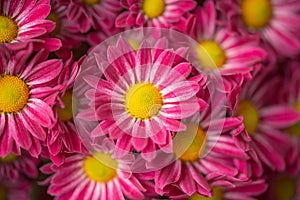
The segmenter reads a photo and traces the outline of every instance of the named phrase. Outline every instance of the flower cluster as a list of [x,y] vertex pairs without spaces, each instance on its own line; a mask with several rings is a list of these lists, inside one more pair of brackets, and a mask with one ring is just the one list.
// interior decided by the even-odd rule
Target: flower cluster
[[43,0],[2,0],[0,4],[0,199],[114,200],[137,199],[242,200],[300,200],[300,83],[300,0]]

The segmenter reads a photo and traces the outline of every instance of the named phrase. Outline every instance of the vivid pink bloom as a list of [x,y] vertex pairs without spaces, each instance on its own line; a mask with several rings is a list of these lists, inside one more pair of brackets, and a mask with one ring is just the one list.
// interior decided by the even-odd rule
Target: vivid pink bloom
[[[171,135],[170,131],[179,131],[183,130],[187,127],[179,121],[182,119],[191,116],[196,112],[206,107],[206,103],[201,99],[196,97],[196,93],[200,90],[199,82],[206,78],[202,75],[198,75],[188,78],[193,68],[189,62],[179,56],[182,49],[177,51],[170,49],[164,50],[147,48],[149,44],[145,40],[136,51],[133,50],[129,43],[121,38],[115,47],[111,45],[108,49],[108,62],[102,61],[96,57],[100,69],[104,72],[104,76],[100,78],[92,75],[85,77],[86,82],[93,88],[85,92],[90,101],[90,108],[84,112],[79,113],[78,117],[85,119],[91,119],[95,121],[100,121],[99,125],[92,131],[91,136],[96,137],[108,135],[111,139],[116,140],[116,151],[120,151],[130,152],[133,148],[137,151],[141,152],[143,157],[152,156],[158,148],[167,152],[172,151]],[[120,52],[125,49],[125,53]]]
[[55,28],[55,24],[50,21],[45,19],[48,15],[51,9],[49,4],[49,0],[41,0],[37,2],[36,0],[26,0],[22,1],[16,0],[8,0],[0,2],[0,43],[5,43],[6,46],[13,49],[19,49],[25,47],[27,42],[34,42],[38,48],[42,47],[47,49],[51,51],[55,51],[61,47],[61,43],[59,39],[54,38],[42,37],[49,33]]
[[[228,133],[238,127],[241,122],[234,117],[224,118],[222,99],[217,105],[211,104],[207,110],[200,112],[200,117],[198,113],[192,117],[183,121],[187,126],[187,130],[176,133],[173,139],[173,148],[174,154],[169,155],[178,158],[173,163],[157,171],[154,177],[156,193],[173,197],[180,196],[180,190],[182,194],[190,196],[196,193],[199,195],[208,197],[211,196],[211,188],[208,183],[208,174],[214,173],[224,177],[218,180],[219,183],[226,184],[227,177],[231,178],[239,176],[239,170],[234,165],[234,159],[247,160],[249,158],[245,151],[235,145],[233,137]],[[243,180],[247,180],[249,177],[239,177]],[[218,99],[218,96],[213,96],[212,99]],[[178,189],[178,192],[174,191],[174,187]],[[159,162],[163,162],[162,158]]]
[[193,0],[148,0],[121,0],[121,4],[125,10],[117,17],[115,24],[118,27],[141,27],[143,26],[152,27],[171,28],[174,24],[181,23],[185,16],[184,14],[192,10],[196,7],[196,2]]
[[144,199],[143,193],[145,189],[134,175],[130,171],[130,163],[135,159],[131,156],[128,156],[117,158],[113,156],[113,150],[114,146],[111,144],[102,145],[103,149],[95,149],[93,155],[89,155],[79,154],[68,157],[62,165],[58,167],[50,163],[41,168],[42,172],[48,174],[52,174],[52,176],[44,181],[44,183],[50,183],[48,193],[54,196],[56,200],[71,199],[86,200],[99,199],[107,200],[111,199],[122,200],[126,197],[130,199]]
[[0,61],[0,136],[0,141],[1,145],[0,150],[0,156],[4,157],[12,152],[18,155],[20,154],[20,147],[28,151],[33,157],[37,157],[41,151],[41,141],[45,141],[46,137],[46,132],[45,128],[52,126],[53,122],[53,115],[52,106],[57,95],[60,85],[53,87],[50,82],[57,77],[61,71],[62,67],[62,62],[56,59],[44,61],[48,56],[48,52],[41,51],[34,55],[31,54],[32,50],[31,44],[26,50],[19,51],[13,55],[1,48]]
[[30,200],[30,194],[31,184],[28,180],[23,177],[20,177],[18,180],[14,181],[12,181],[8,179],[1,179],[0,184],[0,194],[2,199],[6,199],[10,200],[11,199],[26,200]]
[[[203,8],[197,8],[194,15],[189,18],[186,29],[191,37],[200,43],[195,49],[197,55],[197,59],[203,68],[214,69],[218,69],[224,79],[225,89],[227,88],[228,82],[232,82],[230,76],[235,75],[242,74],[244,77],[249,78],[251,70],[252,72],[255,64],[260,63],[265,59],[266,54],[264,50],[259,47],[259,38],[248,35],[242,35],[229,29],[228,24],[220,24],[217,16],[217,12],[213,1],[206,1]],[[229,91],[232,88],[228,88]]]
[[231,22],[232,25],[237,26],[238,29],[243,29],[243,32],[247,31],[252,33],[256,33],[263,38],[263,40],[275,49],[279,55],[288,56],[294,56],[299,54],[300,48],[300,42],[299,35],[300,27],[297,25],[300,18],[300,2],[296,0],[234,0],[226,1],[218,0],[217,2],[219,7]]
[[73,97],[72,93],[73,89],[74,82],[79,70],[79,66],[82,62],[83,58],[78,63],[73,61],[73,56],[71,56],[66,62],[62,71],[60,74],[56,84],[62,85],[63,87],[58,95],[58,101],[59,101],[55,107],[53,107],[54,117],[55,122],[52,128],[50,128],[48,132],[46,141],[46,145],[48,149],[50,158],[54,164],[60,165],[64,162],[65,154],[66,153],[81,152],[82,148],[82,145],[75,126],[73,119],[72,105]]
[[31,157],[26,151],[22,152],[22,155],[18,156],[11,153],[7,156],[3,158],[0,157],[0,179],[4,178],[8,178],[12,181],[17,181],[15,180],[19,178],[20,174],[25,175],[31,178],[36,178],[38,173],[37,166],[38,160],[35,158]]
[[121,9],[120,0],[59,0],[57,1],[68,6],[67,13],[68,18],[78,25],[79,30],[84,33],[89,31],[91,27],[98,30],[105,31],[113,28],[114,21],[118,13]]
[[[278,95],[274,95],[279,92],[273,89],[278,87],[278,78],[272,74],[272,68],[266,70],[262,70],[254,76],[252,81],[247,82],[239,95],[235,93],[237,95],[236,99],[230,97],[229,104],[232,106],[234,115],[243,117],[242,121],[246,132],[239,136],[237,142],[242,145],[244,139],[254,150],[252,156],[257,158],[268,167],[273,170],[284,170],[285,166],[284,157],[287,150],[291,143],[290,139],[287,134],[283,133],[282,129],[287,128],[297,122],[300,118],[299,114],[292,107],[285,104],[272,104],[274,98],[279,98]],[[256,165],[253,172],[262,172],[262,169],[257,169],[258,165]],[[253,141],[249,143],[248,137]],[[238,131],[232,134],[238,135]],[[240,163],[240,167],[245,165]]]

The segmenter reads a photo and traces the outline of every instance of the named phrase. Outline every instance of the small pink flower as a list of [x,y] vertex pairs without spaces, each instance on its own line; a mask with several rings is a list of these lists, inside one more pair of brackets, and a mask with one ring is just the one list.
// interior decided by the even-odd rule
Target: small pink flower
[[300,48],[300,42],[299,35],[300,27],[297,25],[300,18],[300,2],[296,0],[234,0],[226,1],[218,0],[217,2],[218,6],[232,23],[232,24],[243,32],[247,32],[256,33],[262,37],[264,41],[274,48],[277,52],[280,55],[292,57],[299,54]]
[[114,145],[110,144],[111,145],[102,145],[106,148],[100,149],[94,149],[94,153],[86,155],[82,154],[78,154],[68,157],[62,165],[58,167],[52,164],[47,164],[41,168],[42,172],[46,174],[53,174],[49,178],[44,181],[44,184],[50,183],[48,193],[54,196],[57,200],[70,199],[86,200],[99,199],[109,199],[124,200],[126,197],[132,199],[144,199],[143,193],[145,189],[134,175],[129,170],[129,163],[135,158],[128,156],[117,158],[112,155],[113,151]]
[[18,155],[20,154],[20,147],[28,151],[32,156],[37,157],[41,151],[41,142],[46,140],[46,128],[53,126],[53,115],[52,106],[57,95],[57,92],[60,87],[59,85],[52,87],[52,80],[57,78],[62,68],[62,61],[53,59],[45,61],[49,54],[43,50],[32,56],[32,47],[31,45],[25,50],[19,51],[13,55],[1,48],[0,58],[1,62],[0,67],[0,141],[1,145],[0,149],[0,156],[4,157],[12,152]]
[[121,3],[125,10],[118,16],[115,23],[117,27],[139,27],[143,26],[152,27],[171,28],[175,24],[182,21],[184,18],[184,14],[187,13],[195,8],[196,4],[197,3],[193,0],[150,0],[122,0]]
[[61,40],[54,38],[42,37],[49,33],[55,28],[55,24],[50,21],[45,19],[49,13],[51,8],[49,4],[49,0],[41,0],[37,2],[36,0],[27,0],[23,1],[15,0],[7,0],[0,3],[0,44],[3,43],[8,47],[14,49],[19,49],[25,47],[27,42],[33,42],[38,45],[36,46],[38,49],[45,48],[51,51],[55,51],[61,47]]

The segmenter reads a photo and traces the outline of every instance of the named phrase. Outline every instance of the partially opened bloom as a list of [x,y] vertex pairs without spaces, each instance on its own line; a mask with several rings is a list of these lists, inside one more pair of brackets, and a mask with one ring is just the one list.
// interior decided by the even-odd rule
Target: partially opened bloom
[[58,85],[52,88],[51,81],[57,77],[62,68],[62,64],[60,60],[49,60],[45,61],[48,55],[45,51],[41,51],[35,55],[31,57],[32,48],[20,51],[12,55],[1,48],[0,61],[0,123],[0,141],[1,145],[0,150],[0,156],[5,157],[11,152],[16,154],[20,154],[20,147],[28,151],[32,156],[37,157],[41,151],[41,141],[46,140],[46,132],[45,128],[51,126],[53,122],[53,117],[52,106],[57,95],[57,92],[60,86]]
[[120,0],[59,0],[62,4],[66,4],[68,6],[67,15],[69,19],[75,22],[78,26],[81,32],[85,32],[89,31],[91,27],[92,27],[98,30],[105,31],[115,27],[113,27],[114,21],[118,13],[121,9]]
[[280,98],[275,93],[274,88],[278,87],[278,78],[274,75],[270,78],[271,70],[262,70],[254,76],[253,80],[245,84],[239,96],[239,100],[231,103],[233,106],[233,113],[237,116],[243,116],[243,123],[246,133],[250,136],[252,140],[249,144],[252,146],[260,161],[273,170],[285,170],[285,165],[284,158],[287,150],[291,145],[291,141],[287,134],[286,134],[281,130],[287,128],[295,123],[299,120],[299,114],[292,107],[285,104],[273,104],[273,98]]
[[38,160],[35,158],[31,157],[26,151],[22,152],[22,155],[18,156],[11,153],[7,156],[3,158],[0,157],[0,179],[4,178],[8,178],[12,181],[16,181],[20,176],[21,175],[25,175],[31,178],[36,178],[38,173],[37,166]]
[[[120,38],[116,47],[112,46],[108,49],[108,61],[109,65],[105,66],[106,62],[97,61],[99,66],[104,73],[102,78],[90,75],[84,78],[92,88],[86,92],[86,96],[91,100],[90,109],[85,112],[79,113],[79,117],[88,119],[95,115],[95,121],[100,121],[99,125],[91,132],[92,137],[103,136],[107,134],[111,139],[116,140],[117,150],[131,151],[132,147],[137,151],[142,152],[142,156],[146,156],[147,153],[153,153],[156,149],[161,149],[165,151],[172,151],[171,135],[170,131],[178,131],[185,130],[186,126],[179,121],[190,116],[199,110],[203,109],[206,105],[204,101],[195,95],[200,89],[199,82],[206,78],[202,75],[198,75],[188,78],[192,70],[192,65],[179,55],[180,51],[177,52],[171,49],[164,50],[147,48],[147,41],[144,41],[136,52],[132,48],[129,43]],[[121,49],[127,49],[128,52],[119,54]],[[121,56],[116,58],[116,54]]]
[[126,197],[130,199],[144,199],[143,191],[145,190],[134,175],[129,171],[130,167],[129,165],[133,158],[134,157],[128,156],[117,158],[113,156],[113,145],[109,145],[104,145],[101,150],[97,149],[91,154],[78,154],[68,157],[62,165],[58,167],[50,163],[42,167],[41,170],[46,174],[52,174],[50,178],[46,179],[44,183],[50,183],[48,193],[56,197],[57,200],[70,199],[86,200],[99,199],[107,200],[109,199],[124,200]]
[[171,28],[175,23],[180,23],[185,16],[185,14],[192,10],[196,7],[196,2],[193,0],[132,0],[134,1],[126,0],[121,1],[122,5],[125,10],[119,14],[117,18],[115,23],[117,27],[141,27],[143,26],[152,27]]
[[44,48],[51,50],[56,50],[60,48],[61,44],[60,40],[55,38],[47,38],[49,37],[40,38],[54,29],[55,25],[54,23],[50,21],[45,19],[49,13],[51,8],[50,9],[49,0],[42,0],[37,2],[36,0],[27,0],[23,1],[15,0],[8,0],[6,1],[1,1],[0,6],[0,44],[2,43],[6,44],[9,48],[18,49],[23,48],[27,42],[32,42],[37,43]]
[[215,6],[212,0],[206,1],[203,8],[197,8],[193,17],[189,18],[186,30],[188,30],[190,36],[200,43],[196,48],[197,58],[203,68],[213,69],[217,69],[223,77],[225,76],[241,74],[246,77],[249,77],[250,73],[253,69],[255,64],[260,63],[263,61],[266,55],[265,51],[259,47],[259,38],[248,35],[242,35],[230,29],[227,22],[225,25],[220,25]]
[[246,30],[253,33],[258,33],[262,39],[275,49],[279,55],[290,56],[294,56],[299,54],[300,47],[299,30],[298,22],[300,18],[300,2],[297,0],[234,0],[226,1],[218,0],[219,8],[222,9],[225,14],[234,26],[238,26],[238,28]]

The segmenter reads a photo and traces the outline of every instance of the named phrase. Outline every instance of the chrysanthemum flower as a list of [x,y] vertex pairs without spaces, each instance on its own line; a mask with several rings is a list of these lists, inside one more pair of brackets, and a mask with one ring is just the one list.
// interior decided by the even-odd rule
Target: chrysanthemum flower
[[218,21],[216,9],[213,1],[210,0],[205,3],[203,8],[199,8],[195,11],[195,15],[188,20],[187,26],[186,30],[190,30],[190,36],[199,42],[199,46],[197,46],[195,50],[197,53],[197,59],[203,68],[213,69],[217,68],[222,76],[241,74],[249,76],[249,72],[253,70],[254,65],[263,61],[265,57],[265,51],[259,47],[259,38],[248,35],[242,35],[229,29],[228,24],[225,26],[218,25]]
[[30,58],[32,50],[31,46],[24,51],[18,51],[14,56],[1,49],[0,60],[1,60],[0,67],[0,141],[1,145],[0,150],[0,156],[5,157],[11,152],[16,154],[20,154],[20,147],[28,151],[32,156],[37,157],[41,151],[41,146],[40,141],[44,141],[46,138],[46,132],[44,128],[52,126],[53,114],[52,110],[53,100],[56,98],[57,92],[60,86],[50,87],[51,81],[58,76],[62,68],[62,63],[58,60],[49,60],[45,61],[48,55],[45,51],[41,51]]
[[233,107],[234,112],[236,116],[243,116],[243,124],[247,134],[251,137],[252,141],[250,144],[255,151],[259,159],[270,168],[274,170],[285,170],[284,156],[286,151],[291,144],[290,140],[287,134],[283,133],[282,129],[289,127],[299,120],[299,114],[293,109],[285,104],[269,104],[272,102],[272,98],[279,98],[274,95],[274,88],[278,87],[278,79],[274,76],[270,80],[270,70],[263,70],[254,76],[253,80],[247,83],[243,88],[239,97],[239,100],[230,103]]
[[49,4],[49,0],[42,0],[37,2],[36,0],[27,0],[23,1],[15,0],[7,0],[5,1],[1,1],[0,6],[0,44],[3,43],[10,48],[17,49],[23,48],[26,44],[24,43],[31,42],[37,43],[42,47],[52,51],[56,50],[60,48],[61,44],[60,40],[55,38],[39,38],[54,30],[55,24],[49,20],[45,20],[51,9]]
[[27,179],[23,178],[20,178],[16,181],[12,181],[8,179],[1,179],[0,186],[0,198],[3,199],[11,199],[26,200],[30,200],[30,190],[31,188],[30,183]]
[[103,31],[110,29],[114,25],[114,21],[118,13],[121,9],[120,0],[57,0],[63,4],[68,5],[67,15],[70,20],[74,21],[74,23],[78,25],[80,31],[85,33],[92,27],[98,30],[104,29]]
[[125,10],[118,16],[115,23],[117,27],[138,27],[145,26],[150,27],[154,26],[155,27],[168,28],[172,27],[172,24],[180,22],[184,18],[184,14],[187,13],[195,8],[196,4],[195,0],[132,0],[122,0],[121,3]]
[[263,39],[265,41],[275,49],[279,55],[290,56],[294,56],[299,54],[300,46],[299,32],[300,30],[298,24],[300,17],[300,2],[297,0],[234,0],[226,1],[218,0],[219,7],[231,21],[231,23],[240,27],[240,28],[245,27],[250,32],[258,33]]
[[[129,152],[134,148],[137,151],[142,152],[142,156],[149,155],[159,148],[165,151],[172,151],[171,141],[172,137],[170,131],[179,131],[183,130],[187,127],[179,121],[206,107],[206,103],[201,99],[196,97],[196,93],[200,90],[199,82],[204,79],[203,74],[188,78],[193,67],[175,51],[171,50],[154,49],[148,48],[148,44],[145,40],[136,52],[132,49],[129,43],[121,38],[118,42],[116,47],[112,46],[108,49],[108,65],[100,60],[98,60],[98,64],[105,76],[101,78],[91,75],[84,78],[92,88],[87,91],[86,95],[90,100],[90,109],[85,112],[79,113],[79,117],[85,119],[89,119],[96,114],[95,121],[102,121],[91,133],[92,137],[107,135],[116,142],[117,150]],[[130,50],[124,54],[119,51],[125,49]]]
[[[72,104],[72,94],[73,86],[74,82],[79,70],[79,66],[77,62],[73,62],[73,57],[71,56],[66,62],[62,71],[59,76],[57,83],[63,86],[63,88],[58,96],[59,101],[58,105],[54,107],[54,119],[55,123],[48,133],[47,140],[47,145],[49,152],[49,156],[53,163],[59,165],[63,163],[65,157],[65,153],[81,152],[82,145],[77,132],[75,126],[73,119]],[[81,63],[82,59],[78,62]]]
[[[196,113],[193,117],[182,121],[187,125],[187,130],[176,133],[173,142],[174,155],[177,159],[173,163],[157,171],[155,177],[155,188],[158,193],[162,195],[165,194],[168,196],[175,196],[176,193],[173,194],[173,187],[178,188],[184,194],[191,196],[195,193],[199,195],[208,197],[211,196],[211,189],[208,183],[208,179],[203,177],[211,173],[215,173],[225,177],[237,177],[239,172],[237,168],[234,165],[234,159],[247,160],[249,157],[242,149],[235,145],[234,140],[231,135],[226,133],[238,127],[240,122],[234,118],[225,118],[221,104],[217,105],[221,107],[210,107],[206,110],[200,113],[200,117]],[[226,183],[226,178],[218,180],[220,182]],[[243,179],[247,179],[247,177],[240,177]],[[187,143],[189,145],[186,149]]]
[[31,178],[36,178],[36,177],[38,173],[36,165],[37,165],[38,161],[37,159],[32,157],[27,154],[27,152],[22,152],[22,155],[20,156],[15,155],[11,153],[7,156],[3,158],[0,157],[0,179],[4,178],[2,177],[8,178],[13,181],[14,181],[19,178],[20,174],[26,175],[27,176]]
[[58,167],[52,164],[47,164],[41,168],[42,172],[53,175],[43,183],[50,183],[48,193],[55,196],[57,200],[70,199],[86,200],[99,199],[109,199],[124,200],[125,198],[134,199],[143,199],[144,196],[142,192],[145,190],[134,175],[129,170],[129,165],[133,157],[127,157],[115,158],[113,155],[113,145],[104,145],[109,148],[99,150],[95,150],[93,154],[89,155],[78,154],[67,158],[63,164]]

